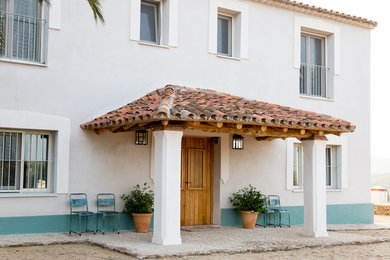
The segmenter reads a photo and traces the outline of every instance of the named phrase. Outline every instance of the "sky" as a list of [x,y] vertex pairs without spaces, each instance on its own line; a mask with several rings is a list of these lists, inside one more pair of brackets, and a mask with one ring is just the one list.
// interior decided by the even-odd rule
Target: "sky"
[[388,78],[390,75],[390,1],[386,0],[302,0],[302,2],[324,8],[342,12],[353,15],[364,17],[378,22],[378,26],[371,32],[371,152],[372,156],[386,158],[390,160],[390,137],[387,136],[387,131],[390,131],[390,82]]

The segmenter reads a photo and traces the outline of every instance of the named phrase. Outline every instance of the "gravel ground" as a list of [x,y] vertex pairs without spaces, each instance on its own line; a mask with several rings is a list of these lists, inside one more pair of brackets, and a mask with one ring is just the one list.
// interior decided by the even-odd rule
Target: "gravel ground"
[[[375,259],[377,258],[390,259],[390,242],[384,242],[380,243],[370,244],[348,245],[310,248],[306,248],[288,251],[283,251],[256,253],[228,254],[218,254],[203,256],[178,257],[174,258],[170,257],[169,259],[179,260],[184,259],[197,259],[201,260],[205,259],[216,260],[236,260],[269,259],[339,259],[347,260],[350,259]],[[11,247],[0,248],[0,259],[8,260],[19,259],[33,260],[47,259],[66,260],[64,259],[81,260],[104,259],[130,260],[134,257],[129,256],[106,249],[85,243],[77,244],[64,244],[37,246]],[[342,232],[355,235],[366,235],[376,237],[383,237],[390,238],[390,230],[366,230]]]
[[[178,256],[192,258],[188,255],[205,255],[204,259],[214,259],[225,258],[231,254],[242,253],[231,257],[240,259],[255,258],[265,255],[280,257],[290,254],[294,257],[296,250],[304,252],[315,252],[311,250],[328,251],[334,248],[338,251],[346,245],[390,241],[390,230],[339,231],[335,232],[329,232],[329,238],[311,238],[302,236],[302,227],[293,227],[291,228],[257,228],[253,230],[248,230],[240,228],[225,228],[209,230],[202,230],[198,232],[182,232],[183,245],[174,246],[159,246],[151,243],[152,233],[140,234],[133,232],[122,232],[121,234],[107,233],[103,236],[90,234],[81,236],[62,234],[45,234],[0,236],[0,246],[7,246],[0,249],[0,259],[45,259],[47,253],[53,260],[54,256],[47,252],[54,252],[56,258],[63,259],[60,257],[80,259],[109,259],[118,257],[109,255],[114,252],[102,248],[112,249],[139,258]],[[247,252],[253,252],[274,251],[278,250],[282,252],[269,252],[261,254],[241,254]],[[8,246],[36,245],[41,244],[46,245],[13,248]],[[92,244],[101,246],[95,255]],[[85,244],[66,244],[83,242]],[[379,245],[366,245],[370,247],[380,246]],[[223,255],[209,256],[217,253]],[[21,253],[23,257],[15,257]],[[390,243],[381,243],[386,244],[388,249]],[[55,243],[58,245],[47,245]],[[27,258],[33,256],[37,258]],[[129,257],[124,255],[120,257]],[[384,233],[389,235],[382,235]]]

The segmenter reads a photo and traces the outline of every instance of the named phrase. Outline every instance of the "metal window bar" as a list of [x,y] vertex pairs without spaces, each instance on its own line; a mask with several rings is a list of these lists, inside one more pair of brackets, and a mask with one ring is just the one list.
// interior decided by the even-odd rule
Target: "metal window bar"
[[300,93],[305,95],[312,96],[327,98],[327,72],[329,68],[325,66],[306,64],[302,63],[300,69]]
[[49,135],[43,134],[26,134],[26,143],[29,142],[28,152],[25,156],[24,162],[25,166],[24,183],[25,183],[24,188],[25,190],[34,191],[42,191],[47,190],[48,186],[48,180],[49,160],[48,156],[49,148]]
[[2,191],[3,187],[3,180],[4,168],[5,146],[5,134],[3,131],[2,136],[2,147],[1,162],[2,166],[1,177],[1,184],[0,188]]
[[0,57],[13,60],[21,60],[45,64],[45,58],[42,54],[44,49],[45,40],[47,34],[46,27],[47,21],[44,19],[11,13],[1,12],[0,17],[1,22],[0,25],[5,27],[4,34],[6,40],[5,45],[0,48]]
[[20,165],[19,167],[20,159],[19,161],[20,155],[19,140],[22,134],[18,132],[12,132],[0,131],[1,144],[0,147],[0,170],[1,168],[0,177],[0,192],[15,192],[19,191],[19,177]]

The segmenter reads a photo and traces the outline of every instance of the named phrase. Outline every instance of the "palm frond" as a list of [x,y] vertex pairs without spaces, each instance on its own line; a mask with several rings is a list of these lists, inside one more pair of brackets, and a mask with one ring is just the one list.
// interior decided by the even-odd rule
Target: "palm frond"
[[95,21],[99,21],[98,20],[102,23],[106,22],[105,21],[102,13],[101,6],[101,1],[99,0],[87,0],[92,10],[94,17]]
[[6,40],[6,36],[5,19],[5,15],[4,17],[3,12],[0,8],[0,56],[2,56],[4,55]]
[[[101,6],[101,0],[87,0],[92,10],[95,21],[99,21],[104,24],[105,20],[104,21],[104,17],[102,13]],[[50,7],[50,0],[38,0],[41,4],[44,3],[49,7]]]

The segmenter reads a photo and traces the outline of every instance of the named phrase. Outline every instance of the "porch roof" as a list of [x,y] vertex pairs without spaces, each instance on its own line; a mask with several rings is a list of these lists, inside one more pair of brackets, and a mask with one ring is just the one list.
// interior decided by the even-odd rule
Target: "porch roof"
[[260,138],[273,137],[287,137],[308,138],[314,135],[333,134],[339,135],[344,132],[353,132],[355,128],[350,122],[327,115],[249,99],[211,90],[170,85],[153,91],[139,99],[88,122],[82,124],[81,128],[95,130],[98,134],[106,130],[117,132],[129,131],[137,129],[179,127],[214,132],[224,132],[255,136]]

